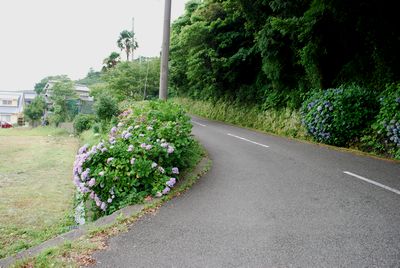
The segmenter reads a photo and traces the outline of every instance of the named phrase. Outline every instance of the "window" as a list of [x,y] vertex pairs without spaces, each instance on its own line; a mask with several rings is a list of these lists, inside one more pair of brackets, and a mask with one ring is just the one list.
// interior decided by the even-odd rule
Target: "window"
[[12,100],[2,100],[2,105],[12,105]]
[[0,121],[4,121],[9,122],[11,121],[11,115],[0,115]]

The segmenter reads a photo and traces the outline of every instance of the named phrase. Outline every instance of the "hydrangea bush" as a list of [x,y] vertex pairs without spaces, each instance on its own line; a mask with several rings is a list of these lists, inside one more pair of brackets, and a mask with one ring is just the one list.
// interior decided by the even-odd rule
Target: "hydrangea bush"
[[191,136],[191,124],[189,118],[180,107],[174,104],[165,102],[150,102],[136,105],[124,111],[119,117],[119,123],[110,129],[109,136],[98,144],[91,146],[85,145],[79,149],[73,169],[74,182],[86,202],[90,201],[98,214],[109,214],[126,205],[139,202],[149,195],[159,197],[168,193],[178,180],[180,170],[186,168],[189,163],[188,159],[195,142]]
[[395,85],[390,85],[382,95],[380,98],[380,110],[375,123],[373,127],[377,132],[378,136],[380,136],[389,147],[393,147],[391,149],[396,158],[400,159],[400,84]]
[[360,135],[362,130],[375,115],[377,105],[373,94],[357,86],[350,86],[345,88],[344,87],[315,92],[304,102],[301,110],[302,118],[302,122],[312,137],[317,141],[329,144],[341,146],[345,144],[353,138]]

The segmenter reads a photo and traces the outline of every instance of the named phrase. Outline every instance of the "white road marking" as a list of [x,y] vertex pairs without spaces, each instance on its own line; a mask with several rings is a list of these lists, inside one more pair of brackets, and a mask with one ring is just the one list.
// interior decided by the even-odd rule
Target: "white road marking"
[[242,137],[238,136],[228,133],[227,134],[228,136],[235,137],[235,138],[243,140],[257,145],[267,148],[269,148],[269,146],[259,143],[252,141]]
[[200,123],[192,120],[192,123],[194,123],[203,127],[206,127],[206,125]]
[[343,173],[344,173],[351,176],[355,177],[359,179],[367,182],[377,186],[385,189],[392,192],[397,194],[400,195],[400,191],[396,189],[392,188],[377,182],[366,178],[353,173],[347,171],[343,171]]

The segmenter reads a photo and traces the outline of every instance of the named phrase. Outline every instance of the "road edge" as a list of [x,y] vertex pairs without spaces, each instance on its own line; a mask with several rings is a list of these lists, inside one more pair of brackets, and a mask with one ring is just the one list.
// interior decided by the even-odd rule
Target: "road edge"
[[[35,257],[41,253],[52,248],[60,247],[67,242],[73,242],[85,236],[90,236],[99,232],[103,232],[107,229],[113,228],[117,225],[123,223],[133,224],[140,217],[160,207],[165,203],[174,198],[180,195],[190,188],[200,178],[206,174],[210,169],[212,165],[212,161],[204,149],[204,154],[205,154],[193,168],[185,172],[182,177],[183,179],[179,181],[173,190],[167,195],[160,198],[156,198],[143,204],[137,204],[125,207],[117,211],[110,215],[102,217],[95,221],[81,226],[68,232],[61,234],[38,245],[22,251],[12,256],[0,259],[0,268],[6,268],[17,263],[21,264]],[[114,233],[106,237],[107,239],[118,234]]]

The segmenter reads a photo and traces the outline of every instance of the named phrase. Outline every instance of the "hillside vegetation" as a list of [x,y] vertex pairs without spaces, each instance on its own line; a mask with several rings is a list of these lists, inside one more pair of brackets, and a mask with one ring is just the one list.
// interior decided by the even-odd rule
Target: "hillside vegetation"
[[227,106],[242,107],[242,112],[262,114],[288,109],[296,111],[302,115],[296,119],[316,141],[342,146],[356,146],[362,149],[400,157],[400,89],[398,85],[400,74],[399,30],[396,23],[396,10],[391,2],[383,4],[374,0],[354,1],[337,0],[333,1],[313,0],[294,1],[282,0],[261,1],[239,0],[210,0],[200,1],[192,0],[187,3],[185,13],[173,23],[171,46],[171,83],[173,94],[191,99],[198,104],[206,102],[216,107],[223,101]]

